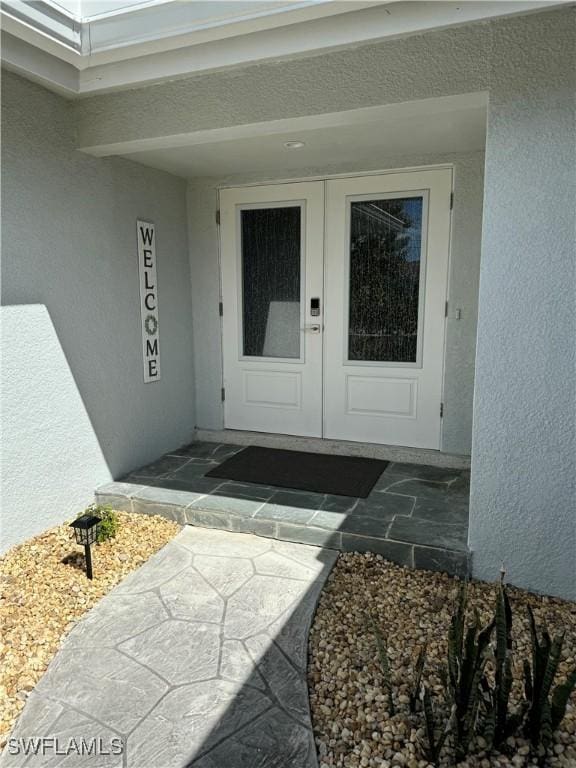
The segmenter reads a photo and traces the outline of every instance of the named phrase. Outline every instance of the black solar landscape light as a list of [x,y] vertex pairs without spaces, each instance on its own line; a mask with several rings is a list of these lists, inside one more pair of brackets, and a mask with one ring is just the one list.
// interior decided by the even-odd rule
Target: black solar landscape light
[[93,578],[91,552],[91,545],[97,540],[99,525],[101,522],[101,518],[95,515],[83,514],[69,525],[74,528],[75,537],[77,543],[83,545],[85,550],[86,568],[87,577],[91,580]]

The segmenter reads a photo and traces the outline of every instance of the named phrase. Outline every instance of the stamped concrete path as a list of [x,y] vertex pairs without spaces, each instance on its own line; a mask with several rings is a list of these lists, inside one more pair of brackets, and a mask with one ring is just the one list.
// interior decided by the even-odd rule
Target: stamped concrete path
[[[249,535],[186,527],[163,549],[121,583],[76,625],[31,695],[12,735],[12,739],[52,737],[56,742],[42,741],[43,755],[10,755],[7,747],[0,759],[0,766],[96,768],[314,768],[317,764],[310,718],[306,677],[307,637],[318,595],[337,555],[333,551]],[[78,756],[83,738],[98,754]]]

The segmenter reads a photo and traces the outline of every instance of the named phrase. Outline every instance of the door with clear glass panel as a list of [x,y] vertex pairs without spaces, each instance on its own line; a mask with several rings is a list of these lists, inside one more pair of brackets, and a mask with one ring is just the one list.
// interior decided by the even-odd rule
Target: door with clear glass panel
[[321,437],[322,433],[322,343],[324,182],[309,182],[221,190],[220,194],[225,416],[225,428]]
[[435,449],[440,447],[445,308],[449,245],[452,178],[450,169],[437,169],[326,181],[326,207],[324,437]]

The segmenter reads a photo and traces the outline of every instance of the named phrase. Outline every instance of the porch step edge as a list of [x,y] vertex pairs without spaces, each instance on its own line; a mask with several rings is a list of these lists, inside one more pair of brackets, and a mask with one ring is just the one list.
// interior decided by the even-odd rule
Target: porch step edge
[[311,545],[344,552],[370,552],[382,555],[385,559],[405,567],[423,570],[439,571],[463,578],[470,576],[471,562],[470,552],[426,546],[413,543],[363,535],[335,529],[331,530],[297,523],[260,518],[229,511],[202,507],[203,495],[182,491],[174,491],[148,486],[114,482],[98,487],[94,493],[97,504],[108,504],[117,510],[150,515],[159,515],[180,525],[186,525],[252,534],[268,538]]

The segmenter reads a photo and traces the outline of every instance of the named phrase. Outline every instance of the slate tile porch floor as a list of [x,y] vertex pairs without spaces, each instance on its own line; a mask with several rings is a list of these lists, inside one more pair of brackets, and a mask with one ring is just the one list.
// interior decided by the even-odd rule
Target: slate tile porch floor
[[314,493],[205,477],[206,473],[244,447],[239,445],[194,442],[134,471],[119,481],[104,485],[96,490],[97,503],[109,503],[116,508],[142,513],[163,515],[180,523],[231,531],[252,533],[275,539],[292,541],[346,551],[372,551],[402,565],[446,572],[462,576],[469,572],[469,555],[467,545],[468,523],[469,470],[390,462],[368,497],[363,499]]

